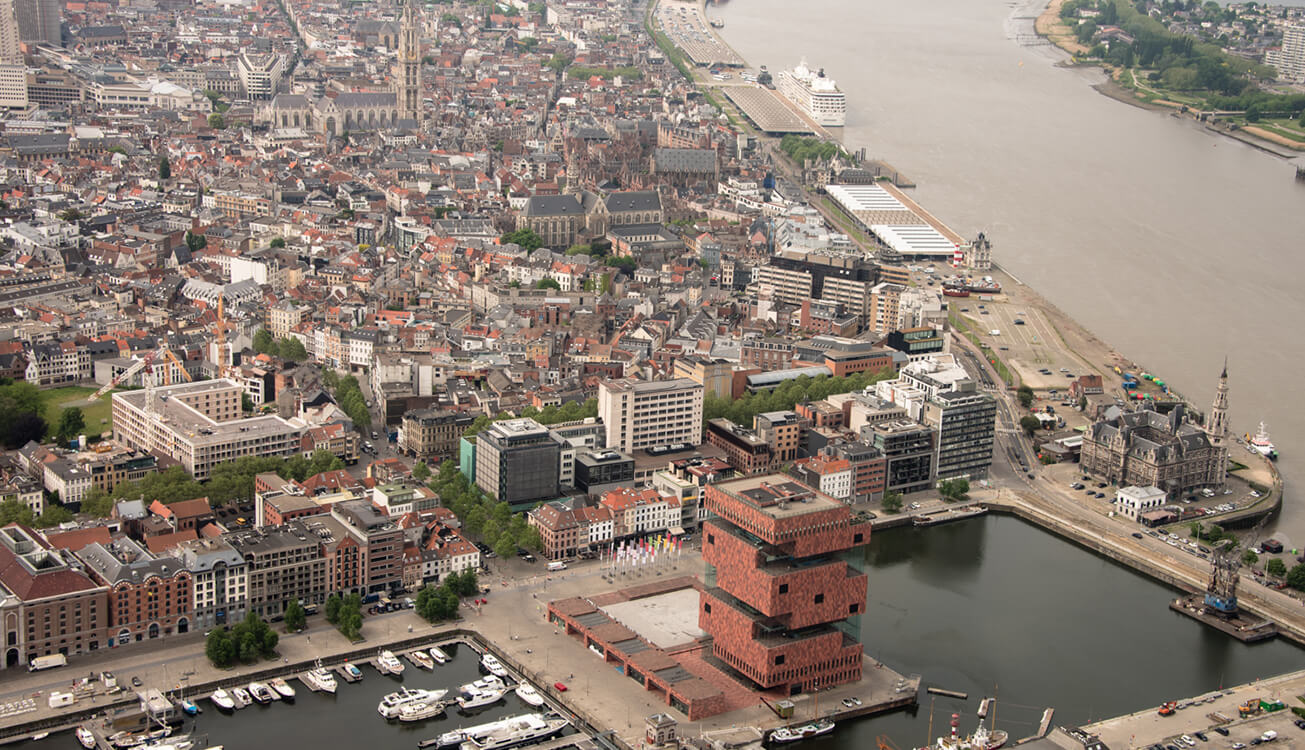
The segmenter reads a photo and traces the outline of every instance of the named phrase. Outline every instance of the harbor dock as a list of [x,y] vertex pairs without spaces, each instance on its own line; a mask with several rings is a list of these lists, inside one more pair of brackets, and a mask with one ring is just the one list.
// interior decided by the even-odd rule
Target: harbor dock
[[1243,612],[1238,612],[1230,616],[1218,616],[1207,611],[1202,594],[1195,594],[1171,600],[1170,609],[1185,615],[1246,643],[1254,643],[1275,637],[1278,632],[1276,625],[1270,620]]

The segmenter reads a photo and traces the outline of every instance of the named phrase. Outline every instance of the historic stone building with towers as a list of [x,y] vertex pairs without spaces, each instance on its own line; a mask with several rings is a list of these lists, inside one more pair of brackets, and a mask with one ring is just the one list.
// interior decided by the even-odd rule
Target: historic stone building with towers
[[1195,423],[1183,404],[1177,404],[1165,414],[1148,402],[1131,412],[1113,406],[1085,432],[1081,453],[1081,467],[1085,473],[1125,486],[1153,486],[1165,491],[1170,498],[1176,498],[1195,490],[1206,488],[1219,489],[1225,484],[1228,459],[1228,376],[1225,365],[1210,414],[1204,426]]

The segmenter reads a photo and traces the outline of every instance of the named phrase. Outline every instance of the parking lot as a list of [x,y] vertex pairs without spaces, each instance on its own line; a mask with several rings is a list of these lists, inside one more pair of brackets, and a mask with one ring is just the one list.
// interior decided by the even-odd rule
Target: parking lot
[[998,351],[1000,358],[1026,383],[1036,390],[1067,387],[1073,378],[1092,372],[1079,359],[1065,348],[1060,337],[1042,312],[1034,308],[1010,303],[1001,297],[986,300],[976,296],[968,298],[950,298],[959,314],[966,319],[977,333]]
[[674,44],[686,53],[695,64],[702,65],[719,64],[729,66],[743,66],[743,61],[733,50],[719,40],[701,15],[697,4],[680,0],[663,0],[658,4],[655,16],[658,25]]

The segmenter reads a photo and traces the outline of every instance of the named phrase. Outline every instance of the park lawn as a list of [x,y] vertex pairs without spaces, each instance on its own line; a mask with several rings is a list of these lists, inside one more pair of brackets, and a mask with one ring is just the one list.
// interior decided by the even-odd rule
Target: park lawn
[[[97,388],[70,386],[43,391],[45,406],[45,418],[48,425],[46,440],[52,440],[65,405],[83,402],[98,390]],[[91,439],[111,429],[111,406],[110,393],[106,395],[91,406],[81,406],[85,422],[85,434]]]

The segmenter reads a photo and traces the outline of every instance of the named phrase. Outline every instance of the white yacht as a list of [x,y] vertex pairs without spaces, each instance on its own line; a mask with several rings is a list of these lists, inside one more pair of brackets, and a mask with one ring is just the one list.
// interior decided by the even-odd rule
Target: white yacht
[[532,706],[541,706],[544,702],[544,698],[532,685],[523,682],[515,691],[516,695],[523,701]]
[[426,701],[437,701],[441,699],[447,694],[447,690],[435,690],[409,689],[405,687],[398,691],[384,696],[378,705],[377,709],[379,714],[386,719],[397,718],[402,707],[407,704]]
[[390,651],[384,649],[377,659],[377,664],[381,671],[387,674],[399,675],[402,674],[405,668],[402,662]]
[[246,688],[240,687],[235,687],[231,692],[236,708],[244,708],[254,701]]
[[846,98],[833,80],[825,76],[823,69],[813,72],[804,59],[793,69],[781,71],[775,78],[776,89],[818,124],[823,126],[840,127],[846,123]]
[[426,651],[416,650],[406,654],[411,662],[419,668],[426,669],[434,669],[434,660]]
[[90,730],[83,726],[78,726],[75,731],[76,738],[81,745],[88,750],[94,750],[97,746],[97,741],[94,734]]
[[438,700],[427,700],[408,703],[400,707],[397,719],[401,722],[413,722],[420,721],[438,716],[445,712],[445,702]]
[[507,691],[507,687],[492,687],[488,688],[462,692],[457,696],[457,702],[462,710],[471,710],[490,705],[501,700]]
[[305,673],[301,679],[313,690],[335,694],[338,684],[334,675],[328,670],[322,667],[318,667]]
[[558,717],[546,718],[539,714],[526,714],[501,721],[493,728],[487,731],[468,730],[466,741],[461,743],[461,750],[496,750],[540,741],[560,732],[567,726],[567,720]]
[[210,695],[210,700],[220,709],[226,711],[234,710],[235,704],[231,696],[225,689],[219,688]]
[[266,704],[279,699],[279,694],[274,691],[265,683],[255,681],[250,683],[248,687],[249,692],[255,701],[262,704]]
[[462,685],[459,689],[460,692],[470,692],[482,690],[504,688],[506,684],[503,679],[495,675],[488,675],[473,682]]
[[439,664],[444,664],[451,660],[450,659],[449,655],[437,646],[429,648],[429,655]]
[[497,658],[492,654],[486,652],[481,659],[481,665],[492,675],[502,678],[506,678],[508,674],[507,670]]

